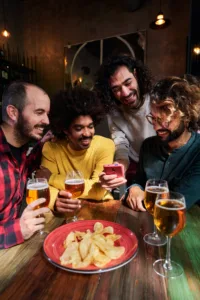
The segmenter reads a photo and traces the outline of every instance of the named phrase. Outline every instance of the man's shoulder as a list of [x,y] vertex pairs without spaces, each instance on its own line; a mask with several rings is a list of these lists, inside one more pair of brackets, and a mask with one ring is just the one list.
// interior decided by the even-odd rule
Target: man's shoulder
[[196,132],[194,133],[195,137],[195,144],[199,145],[200,143],[200,132]]
[[112,139],[97,135],[95,135],[92,142],[93,145],[101,148],[110,147],[115,147],[114,143]]

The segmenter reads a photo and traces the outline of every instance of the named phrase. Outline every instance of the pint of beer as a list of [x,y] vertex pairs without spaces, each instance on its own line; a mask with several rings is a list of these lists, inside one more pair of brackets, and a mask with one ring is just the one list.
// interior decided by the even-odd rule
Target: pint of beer
[[65,184],[65,189],[66,191],[71,193],[72,194],[72,198],[73,198],[77,199],[76,198],[80,197],[84,190],[85,185],[84,183],[84,179],[66,179]]
[[50,193],[48,184],[46,179],[42,178],[38,178],[34,179],[30,179],[27,184],[26,196],[26,200],[27,204],[29,204],[36,200],[40,198],[45,198],[46,200],[46,201],[38,206],[37,207],[37,208],[46,207],[49,205],[50,199]]
[[148,186],[147,188],[146,186],[144,202],[146,208],[151,215],[155,214],[154,213],[154,206],[157,199],[160,198],[164,199],[167,198],[169,192],[168,187],[156,186]]
[[186,211],[186,207],[184,202],[174,199],[166,199],[164,200],[160,199],[156,201],[155,205],[154,218],[154,222],[158,230],[165,235],[172,237],[178,233],[184,228],[186,220],[186,216],[185,215]]

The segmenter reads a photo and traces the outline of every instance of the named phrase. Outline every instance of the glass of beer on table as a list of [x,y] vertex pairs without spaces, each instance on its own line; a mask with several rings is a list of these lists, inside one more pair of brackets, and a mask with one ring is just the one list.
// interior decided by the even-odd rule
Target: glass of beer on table
[[[149,213],[153,216],[154,214],[154,209],[155,203],[158,198],[163,198],[163,199],[167,197],[169,192],[168,184],[166,180],[154,179],[150,179],[146,182],[145,191],[145,196],[144,201],[145,207]],[[146,234],[144,237],[144,241],[148,244],[155,246],[160,246],[166,244],[167,240],[165,236],[161,236],[158,232],[154,223],[154,229],[153,233]]]
[[186,221],[186,210],[185,197],[181,194],[174,192],[170,192],[166,199],[159,198],[156,200],[154,212],[154,221],[157,228],[161,233],[167,236],[167,251],[165,259],[160,259],[155,261],[153,265],[155,272],[161,276],[169,278],[174,278],[179,276],[183,274],[183,269],[180,265],[175,262],[171,260],[170,256],[171,238],[176,235],[184,228]]
[[[26,192],[26,201],[27,205],[31,204],[34,201],[40,198],[45,198],[46,200],[45,202],[37,206],[36,209],[38,209],[44,207],[48,207],[50,200],[50,194],[48,182],[47,182],[46,178],[37,178],[33,179],[29,179],[27,183]],[[42,230],[44,229],[40,229],[39,232],[40,236],[45,237],[48,233],[49,232]],[[43,217],[43,215],[39,215],[38,217]]]
[[[81,172],[77,170],[74,170],[68,173],[67,174],[65,182],[65,191],[66,191],[72,194],[72,199],[76,199],[80,197],[83,193],[84,192],[85,184],[83,176]],[[67,217],[66,222],[66,223],[70,222],[74,222],[78,220],[77,216],[75,214],[71,217]]]

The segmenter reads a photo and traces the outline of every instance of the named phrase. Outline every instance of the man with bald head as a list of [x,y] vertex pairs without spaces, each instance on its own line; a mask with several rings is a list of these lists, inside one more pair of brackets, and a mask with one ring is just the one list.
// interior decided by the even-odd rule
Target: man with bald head
[[[41,156],[42,145],[48,139],[47,135],[42,138],[44,129],[49,123],[48,115],[50,108],[50,99],[44,90],[32,84],[24,82],[12,82],[4,92],[2,98],[2,123],[0,126],[0,214],[0,248],[8,248],[21,243],[33,235],[37,231],[43,228],[45,219],[37,216],[49,211],[48,207],[36,209],[39,204],[45,202],[45,199],[39,199],[26,207],[21,217],[19,213],[21,206],[27,178],[35,169],[39,167]],[[32,151],[27,157],[28,143],[31,140],[39,141]]]

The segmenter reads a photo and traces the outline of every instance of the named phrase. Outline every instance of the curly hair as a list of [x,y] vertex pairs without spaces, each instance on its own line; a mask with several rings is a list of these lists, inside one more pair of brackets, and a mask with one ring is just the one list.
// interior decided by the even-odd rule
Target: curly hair
[[[150,94],[150,102],[158,104],[163,102],[166,100],[171,100],[174,104],[176,110],[179,111],[188,125],[187,126],[188,130],[198,130],[200,126],[200,87],[198,84],[198,80],[187,75],[182,78],[176,77],[171,76],[161,80],[156,83],[152,90]],[[188,80],[184,79],[188,77]]]
[[78,87],[70,88],[67,90],[62,90],[55,95],[51,100],[51,107],[49,116],[50,122],[50,127],[53,133],[56,137],[61,139],[67,137],[63,130],[67,130],[73,121],[75,119],[80,116],[85,116],[89,115],[92,119],[95,125],[99,123],[105,115],[105,111],[103,106],[98,96],[95,92],[85,89],[81,87],[77,86]]
[[141,62],[132,58],[131,56],[127,55],[120,55],[114,56],[109,58],[104,64],[103,63],[97,73],[97,77],[95,85],[95,89],[100,93],[102,102],[105,108],[108,113],[118,105],[120,104],[115,98],[112,92],[109,84],[109,80],[112,75],[122,66],[126,66],[131,73],[137,72],[136,79],[138,83],[139,90],[141,101],[140,107],[144,102],[144,95],[150,92],[152,86],[151,83],[152,77],[150,72],[146,66]]

